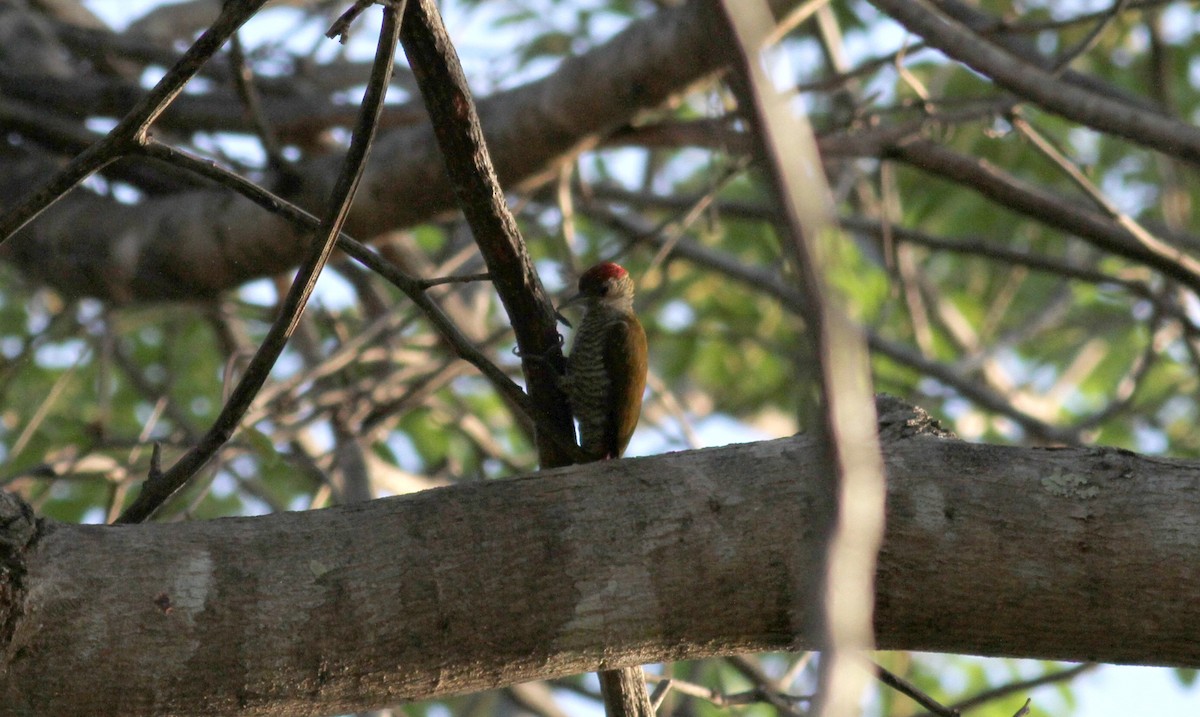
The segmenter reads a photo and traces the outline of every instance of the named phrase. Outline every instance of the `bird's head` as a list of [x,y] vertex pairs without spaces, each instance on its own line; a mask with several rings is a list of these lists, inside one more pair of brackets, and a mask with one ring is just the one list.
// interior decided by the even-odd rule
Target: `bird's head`
[[559,309],[583,302],[588,309],[597,306],[608,306],[615,309],[632,310],[632,302],[634,294],[633,280],[623,267],[613,262],[601,262],[591,267],[581,275],[578,284],[578,292],[561,305]]

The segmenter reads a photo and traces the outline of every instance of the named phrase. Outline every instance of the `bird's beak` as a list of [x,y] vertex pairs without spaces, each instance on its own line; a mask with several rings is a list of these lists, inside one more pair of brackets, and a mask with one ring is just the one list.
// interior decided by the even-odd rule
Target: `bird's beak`
[[561,311],[582,301],[584,297],[582,293],[577,293],[570,297],[560,304],[555,311],[556,318],[569,328],[573,328],[573,325],[562,315]]

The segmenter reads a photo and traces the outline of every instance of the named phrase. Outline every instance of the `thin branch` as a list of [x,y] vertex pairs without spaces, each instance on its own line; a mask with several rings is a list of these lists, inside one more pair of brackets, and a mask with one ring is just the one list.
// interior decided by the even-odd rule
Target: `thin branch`
[[975,378],[957,371],[953,367],[922,356],[919,352],[900,342],[892,340],[875,333],[870,333],[867,338],[872,351],[934,379],[956,393],[969,400],[987,411],[1010,418],[1036,439],[1053,444],[1078,445],[1083,442],[1080,431],[1068,427],[1056,426],[1029,414],[1014,406],[1008,398]]
[[[1047,72],[1054,72],[1056,58],[1044,55],[1030,35],[1048,30],[1071,26],[1083,22],[1091,22],[1109,13],[1108,9],[1089,14],[1084,14],[1058,21],[1020,23],[990,14],[980,9],[978,5],[960,0],[932,0],[932,4],[948,16],[973,31],[989,38],[992,42],[1025,61],[1034,63]],[[1147,98],[1133,93],[1090,74],[1067,70],[1060,72],[1061,79],[1086,91],[1098,94],[1124,104],[1138,111],[1165,115],[1163,108]],[[1130,9],[1149,7],[1164,0],[1131,3]]]
[[[1170,300],[1159,290],[1142,280],[1122,276],[1084,267],[1056,257],[1005,247],[983,237],[967,237],[952,239],[935,236],[919,230],[893,225],[888,230],[896,240],[921,246],[934,250],[974,256],[993,261],[1005,266],[1022,266],[1032,270],[1099,286],[1111,286],[1129,292],[1132,296],[1152,302],[1163,315],[1178,321],[1188,335],[1198,335],[1200,327],[1184,307]],[[879,237],[885,229],[880,222],[859,217],[842,217],[839,221],[844,228],[850,231],[867,233]]]
[[[1098,668],[1100,664],[1092,662],[1085,662],[1068,668],[1045,674],[1035,678],[1017,681],[985,690],[957,702],[945,709],[956,715],[1010,695],[1024,693],[1045,685],[1069,681],[1080,675]],[[936,717],[944,713],[934,711],[915,714],[913,717]]]
[[751,691],[728,696],[731,700],[740,699],[743,695],[747,696],[754,695],[756,701],[761,701],[770,704],[782,715],[786,717],[800,717],[801,713],[795,708],[796,703],[811,700],[809,696],[799,696],[788,694],[781,686],[781,682],[773,680],[755,663],[745,656],[737,655],[726,658],[726,661],[740,673],[755,684],[755,688]]
[[941,704],[910,682],[895,674],[878,664],[873,663],[875,674],[880,682],[904,694],[938,717],[960,717],[959,711]]
[[230,39],[230,60],[234,70],[233,75],[236,90],[255,129],[267,158],[269,167],[278,170],[285,170],[289,165],[284,157],[277,134],[266,117],[252,71],[246,62],[239,34],[235,32]]
[[1163,115],[1141,112],[1131,112],[1128,104],[1081,88],[1059,79],[1052,73],[988,42],[961,24],[931,8],[928,3],[909,0],[871,0],[872,4],[945,54],[990,78],[997,84],[1053,113],[1101,131],[1123,137],[1133,142],[1188,161],[1194,164],[1200,163],[1200,129]]
[[1071,203],[1056,195],[1021,181],[984,160],[962,155],[929,140],[919,139],[898,143],[885,150],[885,155],[968,187],[1008,209],[1031,217],[1047,225],[1073,234],[1104,250],[1146,265],[1181,283],[1200,295],[1200,261],[1172,245],[1157,241],[1146,243],[1137,239],[1129,230],[1102,213]]
[[951,708],[958,712],[963,712],[989,702],[1015,694],[1026,692],[1045,685],[1068,681],[1080,675],[1098,668],[1099,664],[1092,662],[1085,662],[1062,670],[1050,673],[1031,679],[1018,681],[983,691],[971,697],[955,703]]
[[532,263],[516,223],[507,206],[485,142],[476,108],[456,53],[432,0],[415,0],[408,5],[401,40],[432,120],[433,129],[456,195],[486,263],[491,278],[512,324],[528,384],[530,399],[543,419],[537,422],[547,430],[538,431],[539,451],[543,467],[564,465],[573,461],[572,452],[566,449],[566,436],[573,436],[574,427],[566,396],[556,379],[564,367],[555,312]]
[[626,126],[607,134],[600,143],[599,147],[635,146],[646,149],[663,148],[672,149],[687,146],[698,147],[735,154],[751,154],[753,150],[752,140],[747,133],[734,127],[730,117],[716,117],[689,120],[669,119],[652,123]]
[[340,15],[326,32],[326,37],[330,39],[336,39],[339,43],[345,44],[349,37],[350,26],[357,18],[363,12],[375,2],[375,0],[355,0],[354,4]]
[[[963,374],[952,367],[925,357],[906,345],[870,331],[866,335],[871,352],[879,353],[900,364],[934,379],[987,410],[1011,418],[1033,436],[1048,443],[1079,444],[1082,439],[1077,431],[1052,425],[1015,408],[1007,399],[968,375]],[[777,272],[761,267],[749,266],[729,254],[695,242],[681,241],[675,247],[674,255],[697,265],[717,272],[757,292],[773,297],[790,311],[803,315],[805,308],[804,299],[796,288],[785,283]],[[628,235],[637,240],[660,246],[662,238],[651,232],[652,224],[635,216],[618,214],[594,202],[581,204],[581,209],[596,220]],[[902,229],[896,228],[898,238]]]
[[[474,365],[505,398],[532,417],[535,413],[526,393],[484,354],[461,332],[450,318],[423,290],[422,280],[411,276],[370,248],[344,232],[339,235],[338,248],[392,284],[416,304],[458,357]],[[188,169],[233,189],[268,211],[278,214],[302,231],[313,231],[319,226],[320,220],[302,209],[240,176],[209,161],[152,140],[140,151],[144,155]]]
[[[1104,250],[1150,267],[1200,293],[1200,261],[1177,246],[1195,244],[1194,238],[1185,234],[1157,231],[1167,239],[1161,240],[1122,223],[1113,212],[1095,210],[1072,202],[1054,193],[1020,180],[985,160],[961,154],[922,137],[922,126],[928,126],[928,120],[884,129],[823,136],[819,141],[822,157],[876,157],[899,160],[911,166],[972,189],[1001,206],[1078,237]],[[939,123],[964,121],[1009,112],[1013,106],[1011,102],[990,103],[984,108],[953,115],[940,114],[937,118]],[[771,218],[770,210],[732,203],[720,205],[744,216]],[[603,187],[596,194],[634,201],[631,194]],[[672,198],[652,200],[685,207],[691,200]]]
[[1130,3],[1130,0],[1116,0],[1111,8],[1098,18],[1089,33],[1074,46],[1066,50],[1055,61],[1050,73],[1056,76],[1061,75],[1074,60],[1092,49],[1098,41],[1103,32],[1107,29],[1114,20],[1125,11]]
[[0,243],[4,242],[90,175],[124,155],[130,153],[147,140],[147,131],[154,121],[178,95],[186,84],[233,33],[264,4],[267,0],[231,0],[224,4],[221,14],[184,55],[108,134],[79,155],[45,185],[28,195],[0,218]]
[[421,288],[426,289],[439,285],[459,283],[468,283],[482,281],[491,281],[490,273],[484,272],[464,275],[451,276],[423,279],[419,279],[418,283]]
[[702,194],[688,207],[677,215],[668,218],[655,228],[654,233],[661,236],[660,246],[648,265],[647,273],[656,269],[669,257],[674,246],[713,203],[717,194],[743,173],[749,163],[748,157],[733,162],[722,174],[714,179],[706,192]]
[[669,691],[673,690],[687,696],[702,699],[715,706],[724,708],[757,704],[769,704],[786,717],[798,717],[802,713],[795,708],[797,704],[811,702],[813,698],[808,695],[795,695],[763,686],[743,692],[729,693],[677,678],[646,674],[647,682],[657,683],[651,698],[656,710]]
[[[1198,328],[1182,308],[1174,304],[1165,303],[1159,292],[1144,281],[1127,278],[1076,265],[1060,258],[1010,248],[983,237],[944,238],[915,229],[857,216],[841,216],[838,221],[845,230],[869,234],[882,241],[885,234],[890,234],[895,240],[915,244],[935,250],[976,256],[1003,264],[1024,266],[1034,270],[1092,284],[1119,287],[1138,297],[1155,302],[1167,315],[1183,323],[1188,333],[1195,333]],[[684,212],[705,195],[655,195],[631,192],[613,184],[588,185],[588,194],[596,199],[608,200],[637,207],[660,207]],[[718,214],[751,220],[778,222],[778,214],[764,203],[722,199],[713,204]],[[654,229],[636,230],[632,227],[618,226],[623,232],[637,232],[634,240],[662,246],[663,242]],[[594,201],[583,205],[586,211],[596,214],[597,206]],[[611,224],[616,215],[606,214],[600,220]],[[633,222],[633,218],[626,216],[620,220],[626,224]]]
[[211,428],[200,441],[154,482],[147,481],[135,501],[118,519],[118,523],[136,523],[146,519],[203,467],[230,438],[261,388],[295,328],[320,273],[337,242],[363,171],[374,135],[391,73],[400,30],[400,11],[390,6],[383,9],[383,21],[372,74],[341,172],[337,179],[326,215],[317,234],[319,242],[297,272],[296,277],[281,306],[279,314]]
[[91,358],[92,350],[86,349],[81,351],[72,363],[55,381],[46,395],[39,404],[7,451],[9,461],[13,462],[20,457],[26,446],[62,395],[64,390],[69,386],[77,370]]
[[1041,154],[1049,159],[1062,171],[1102,209],[1148,251],[1158,255],[1180,255],[1180,251],[1157,238],[1127,214],[1121,211],[1104,194],[1064,152],[1034,127],[1018,110],[1014,109],[1010,116],[1011,125],[1032,143]]
[[1134,358],[1126,374],[1114,383],[1113,395],[1103,408],[1075,422],[1073,427],[1079,431],[1087,430],[1098,426],[1131,407],[1145,379],[1163,354],[1162,349],[1168,342],[1160,340],[1160,336],[1179,335],[1174,326],[1164,329],[1157,328],[1162,318],[1157,315],[1151,318],[1149,336],[1143,351]]
[[[1001,33],[1007,35],[1022,33],[1032,34],[1052,30],[1061,30],[1081,24],[1095,22],[1105,22],[1114,15],[1112,7],[1105,9],[1097,10],[1059,19],[1051,18],[1033,20],[998,18],[987,28],[972,28],[981,33],[990,35]],[[1152,10],[1177,1],[1177,0],[1127,0],[1122,3],[1124,6],[1123,11]],[[939,2],[940,6],[945,10],[946,2]]]

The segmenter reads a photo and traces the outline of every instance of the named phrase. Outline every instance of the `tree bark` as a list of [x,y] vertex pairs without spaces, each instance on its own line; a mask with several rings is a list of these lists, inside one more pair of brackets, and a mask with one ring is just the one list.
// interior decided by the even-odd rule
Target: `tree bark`
[[[813,645],[803,604],[824,548],[815,534],[816,448],[800,435],[790,439],[579,466],[317,511],[191,523],[112,527],[68,525],[33,519],[12,496],[0,503],[0,714],[105,714],[302,715],[331,714],[593,670],[756,650],[803,649]],[[879,648],[1200,667],[1200,568],[1199,462],[1147,457],[1109,448],[1032,449],[977,445],[920,433],[907,415],[885,412],[882,437],[889,481],[888,528],[878,568],[876,627]]]
[[651,704],[645,683],[645,674],[640,665],[613,670],[605,670],[597,673],[606,716],[618,715],[630,717],[654,717],[655,712]]

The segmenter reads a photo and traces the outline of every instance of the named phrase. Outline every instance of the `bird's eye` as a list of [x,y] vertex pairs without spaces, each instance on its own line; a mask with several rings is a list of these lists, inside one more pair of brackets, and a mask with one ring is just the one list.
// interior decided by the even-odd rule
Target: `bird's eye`
[[600,287],[599,294],[604,297],[608,292],[610,288],[608,284],[605,284]]

